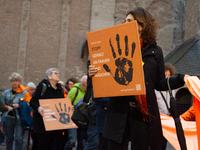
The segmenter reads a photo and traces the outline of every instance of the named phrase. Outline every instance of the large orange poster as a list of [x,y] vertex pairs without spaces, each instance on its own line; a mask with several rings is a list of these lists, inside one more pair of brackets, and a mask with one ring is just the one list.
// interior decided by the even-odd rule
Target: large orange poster
[[94,97],[110,97],[132,95],[141,95],[145,94],[145,90],[143,70],[142,64],[140,44],[139,39],[137,25],[136,21],[132,21],[134,22],[126,23],[122,24],[100,30],[87,33],[87,36],[89,51],[91,65],[93,65],[97,68],[97,72],[93,78],[92,76],[93,85]]
[[44,110],[44,114],[43,119],[46,131],[55,130],[67,129],[72,128],[77,128],[77,127],[71,119],[72,113],[73,115],[72,107],[70,99],[62,98],[58,98],[60,99],[45,99],[39,100],[40,105]]

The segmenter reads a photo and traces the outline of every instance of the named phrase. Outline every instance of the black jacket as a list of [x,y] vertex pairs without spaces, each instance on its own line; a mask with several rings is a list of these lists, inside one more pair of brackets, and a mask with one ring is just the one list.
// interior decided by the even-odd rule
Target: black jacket
[[[164,62],[163,55],[162,51],[160,47],[158,47],[156,43],[152,43],[150,44],[143,47],[145,47],[142,51],[142,59],[144,63],[143,67],[145,80],[146,92],[147,106],[150,113],[152,115],[156,118],[149,122],[150,138],[151,139],[150,144],[153,149],[155,149],[159,147],[159,142],[162,137],[162,130],[159,112],[156,97],[154,90],[155,89],[159,91],[163,91],[168,89],[167,84],[165,77],[164,70]],[[129,107],[129,101],[130,101],[135,97],[133,96],[124,96],[122,97],[114,97],[110,98],[110,100],[108,104],[107,114],[105,123],[103,136],[107,138],[116,142],[121,143],[123,136],[124,130],[126,125]],[[176,77],[174,77],[170,79],[170,85],[172,89],[178,88],[184,85],[184,83],[183,79],[184,75],[179,75]]]
[[[43,79],[39,84],[36,89],[35,93],[34,93],[32,98],[30,102],[30,106],[32,107],[34,111],[33,112],[33,131],[36,133],[40,133],[45,132],[45,129],[42,117],[38,112],[39,103],[39,99],[49,99],[60,98],[64,98],[64,93],[62,88],[60,84],[57,84],[57,89],[54,89],[51,85],[49,81],[45,79]],[[43,84],[41,83],[45,83],[47,86],[47,88],[43,95],[42,97],[41,95],[41,91],[42,93]]]

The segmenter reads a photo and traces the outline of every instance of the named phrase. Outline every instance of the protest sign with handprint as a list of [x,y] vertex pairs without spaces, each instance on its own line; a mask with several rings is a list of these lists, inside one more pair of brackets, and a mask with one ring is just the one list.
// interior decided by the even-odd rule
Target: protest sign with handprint
[[77,127],[73,122],[71,119],[72,114],[73,112],[71,102],[71,100],[66,98],[61,98],[57,99],[45,99],[39,100],[40,105],[44,110],[44,114],[43,119],[46,131],[55,130],[67,129],[72,128],[77,128]]
[[91,65],[93,65],[97,68],[97,72],[92,79],[93,81],[94,97],[112,97],[117,96],[136,95],[140,95],[145,94],[145,90],[143,70],[139,38],[138,33],[137,24],[134,20],[133,22],[115,26],[100,30],[87,33],[87,37],[89,50],[90,58]]

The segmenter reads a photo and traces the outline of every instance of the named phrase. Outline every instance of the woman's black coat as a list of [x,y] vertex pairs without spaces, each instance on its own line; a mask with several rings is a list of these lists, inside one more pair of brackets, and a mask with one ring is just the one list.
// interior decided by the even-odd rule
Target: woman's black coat
[[[30,105],[33,109],[33,129],[34,133],[44,133],[45,131],[45,129],[42,117],[38,112],[39,103],[39,99],[49,99],[60,98],[64,98],[64,93],[62,88],[60,84],[57,84],[57,89],[54,89],[51,85],[49,81],[45,79],[43,79],[39,84],[36,89],[35,93],[34,93],[32,98],[30,102]],[[42,97],[41,94],[43,86],[43,84],[44,82],[47,86],[47,88]]]
[[[168,90],[167,83],[165,78],[164,69],[164,62],[163,55],[162,51],[160,47],[158,47],[156,43],[151,43],[153,44],[146,45],[144,49],[142,49],[142,59],[144,63],[143,67],[145,80],[146,92],[147,106],[150,113],[152,115],[156,118],[151,121],[149,121],[150,139],[150,144],[151,148],[156,149],[160,146],[159,142],[162,137],[162,130],[159,112],[157,102],[156,96],[154,90],[155,89],[159,91],[161,91]],[[110,100],[108,104],[107,114],[105,123],[103,136],[111,140],[116,142],[121,143],[123,136],[124,131],[126,124],[128,113],[129,107],[129,103],[130,99],[133,99],[133,96],[125,96],[121,97],[116,97],[110,98]],[[184,80],[183,82],[184,75],[179,75],[176,77],[172,77],[170,80],[170,85],[172,89],[178,88],[184,85]]]

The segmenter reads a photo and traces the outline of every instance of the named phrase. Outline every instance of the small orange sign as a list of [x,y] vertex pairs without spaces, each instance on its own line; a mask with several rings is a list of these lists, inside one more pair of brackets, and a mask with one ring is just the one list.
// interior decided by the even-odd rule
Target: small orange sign
[[139,95],[143,95],[146,93],[145,88],[143,70],[143,65],[141,55],[141,51],[139,39],[137,25],[137,21],[132,22],[118,25],[100,30],[87,33],[87,36],[89,51],[91,65],[93,65],[97,68],[97,72],[93,78],[92,76],[93,85],[94,97],[113,97],[118,96]]
[[72,107],[70,99],[62,98],[58,98],[60,99],[40,99],[39,101],[40,105],[44,110],[44,114],[43,119],[46,131],[55,130],[67,129],[72,128],[77,128],[77,127],[71,119],[71,117],[73,113]]

